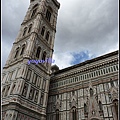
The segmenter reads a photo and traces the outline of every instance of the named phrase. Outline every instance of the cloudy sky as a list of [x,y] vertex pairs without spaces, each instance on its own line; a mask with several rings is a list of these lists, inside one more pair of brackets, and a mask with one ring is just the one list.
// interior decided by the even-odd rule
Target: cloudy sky
[[[86,60],[94,58],[113,51],[118,50],[118,0],[57,0],[60,2],[61,6],[59,10],[57,22],[57,30],[56,34],[53,59],[55,60],[55,64],[57,64],[61,70],[62,69],[72,65],[77,64]],[[31,0],[2,0],[2,65],[3,67],[5,63],[12,47],[12,45],[17,35],[24,17],[29,6],[29,1]]]

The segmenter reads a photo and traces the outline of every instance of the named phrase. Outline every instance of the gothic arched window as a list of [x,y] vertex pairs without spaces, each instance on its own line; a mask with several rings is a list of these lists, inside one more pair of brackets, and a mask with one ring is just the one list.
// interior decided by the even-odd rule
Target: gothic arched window
[[37,12],[38,4],[36,4],[33,8],[31,16],[31,18],[35,16],[36,12]]
[[46,15],[46,19],[50,22],[51,16],[51,11],[47,9]]
[[39,58],[41,49],[41,47],[38,47],[36,54],[36,57]]
[[22,45],[22,49],[20,55],[22,55],[24,53],[25,45],[26,44]]
[[43,26],[41,31],[41,35],[44,36],[45,28],[45,26]]
[[19,46],[16,50],[16,52],[14,57],[15,59],[18,55],[19,51]]
[[77,120],[76,107],[73,107],[72,110],[72,120]]
[[50,33],[49,30],[46,34],[45,40],[46,39],[48,42]]
[[28,34],[30,32],[32,28],[32,24],[29,25]]
[[26,33],[27,29],[27,27],[25,27],[23,33],[23,37]]
[[45,60],[46,58],[46,52],[44,52],[42,58],[42,60]]
[[90,96],[93,96],[93,90],[94,89],[90,88]]
[[59,110],[57,108],[56,113],[56,120],[59,120]]

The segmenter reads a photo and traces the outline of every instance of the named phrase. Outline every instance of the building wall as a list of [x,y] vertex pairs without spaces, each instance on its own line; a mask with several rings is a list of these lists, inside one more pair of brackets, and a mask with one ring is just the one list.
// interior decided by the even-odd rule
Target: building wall
[[[76,104],[75,102],[77,113],[77,120],[87,119],[89,118],[85,118],[84,109],[84,103],[86,103],[87,102],[90,95],[89,88],[89,82],[91,79],[92,86],[94,93],[95,98],[98,97],[97,102],[101,101],[102,103],[103,110],[103,114],[100,119],[109,120],[115,120],[114,113],[115,112],[112,108],[113,101],[112,99],[112,95],[110,99],[110,94],[112,94],[112,89],[114,88],[114,89],[118,90],[118,56],[116,51],[116,54],[112,55],[113,54],[108,55],[108,57],[104,58],[105,57],[100,57],[100,59],[93,62],[87,63],[87,62],[83,65],[79,66],[75,68],[67,68],[67,71],[66,69],[53,74],[51,78],[50,88],[48,101],[47,114],[47,120],[55,120],[56,118],[56,109],[59,109],[59,119],[62,120],[72,120],[71,117],[71,111],[72,107],[71,105],[73,97],[76,99]],[[114,87],[111,86],[111,81],[113,81]],[[60,105],[57,105],[57,101],[59,101]],[[74,90],[74,94],[73,96],[73,92]]]
[[[46,111],[48,95],[49,90],[50,76],[51,63],[40,63],[38,64],[32,63],[28,65],[28,61],[31,60],[47,60],[48,58],[52,58],[53,51],[54,47],[54,42],[56,29],[58,10],[60,6],[59,2],[56,1],[58,0],[30,0],[30,4],[24,19],[22,23],[17,37],[13,45],[10,53],[5,65],[3,69],[2,86],[2,115],[3,113],[2,119],[7,120],[45,120],[46,118]],[[45,27],[44,32],[44,34],[42,34],[43,28],[44,27]]]

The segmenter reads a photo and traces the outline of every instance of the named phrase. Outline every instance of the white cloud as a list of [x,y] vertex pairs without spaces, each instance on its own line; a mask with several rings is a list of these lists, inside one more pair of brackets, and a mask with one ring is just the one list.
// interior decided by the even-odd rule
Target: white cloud
[[[118,0],[60,0],[58,1],[62,4],[61,5],[58,15],[57,26],[57,31],[56,35],[54,48],[55,52],[53,56],[54,56],[55,62],[60,68],[64,68],[68,66],[70,66],[71,60],[72,62],[73,56],[69,53],[77,52],[75,53],[79,53],[82,51],[89,51],[90,56],[99,56],[118,49]],[[3,64],[4,66],[4,60],[5,62],[8,55],[10,50],[12,46],[11,46],[15,39],[17,35],[20,28],[20,25],[26,13],[27,9],[29,5],[29,0],[4,0],[2,3],[2,36],[3,46],[2,50],[6,50],[5,46],[7,46],[7,50],[5,54],[2,54]]]
[[59,69],[61,69],[65,68],[69,66],[71,66],[71,62],[75,59],[74,58],[70,53],[64,52],[66,53],[57,53],[53,55],[53,60],[54,58],[55,62],[54,64],[58,65]]

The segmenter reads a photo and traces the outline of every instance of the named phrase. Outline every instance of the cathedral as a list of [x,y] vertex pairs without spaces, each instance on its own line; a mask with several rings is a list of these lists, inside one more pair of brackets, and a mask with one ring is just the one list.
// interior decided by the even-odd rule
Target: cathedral
[[3,68],[2,77],[2,120],[118,120],[118,109],[119,103],[118,94],[118,86],[119,88],[118,77],[119,70],[118,63],[118,51],[114,51],[110,53],[83,62],[64,69],[59,70],[59,67],[56,65],[51,66],[51,63],[46,62],[39,64],[33,64],[35,63],[28,64],[29,60],[45,60],[52,57],[54,50],[54,44],[56,29],[58,11],[60,7],[60,3],[56,0],[30,0],[30,5],[25,16],[20,28],[19,32],[14,42],[11,50],[5,65]]

